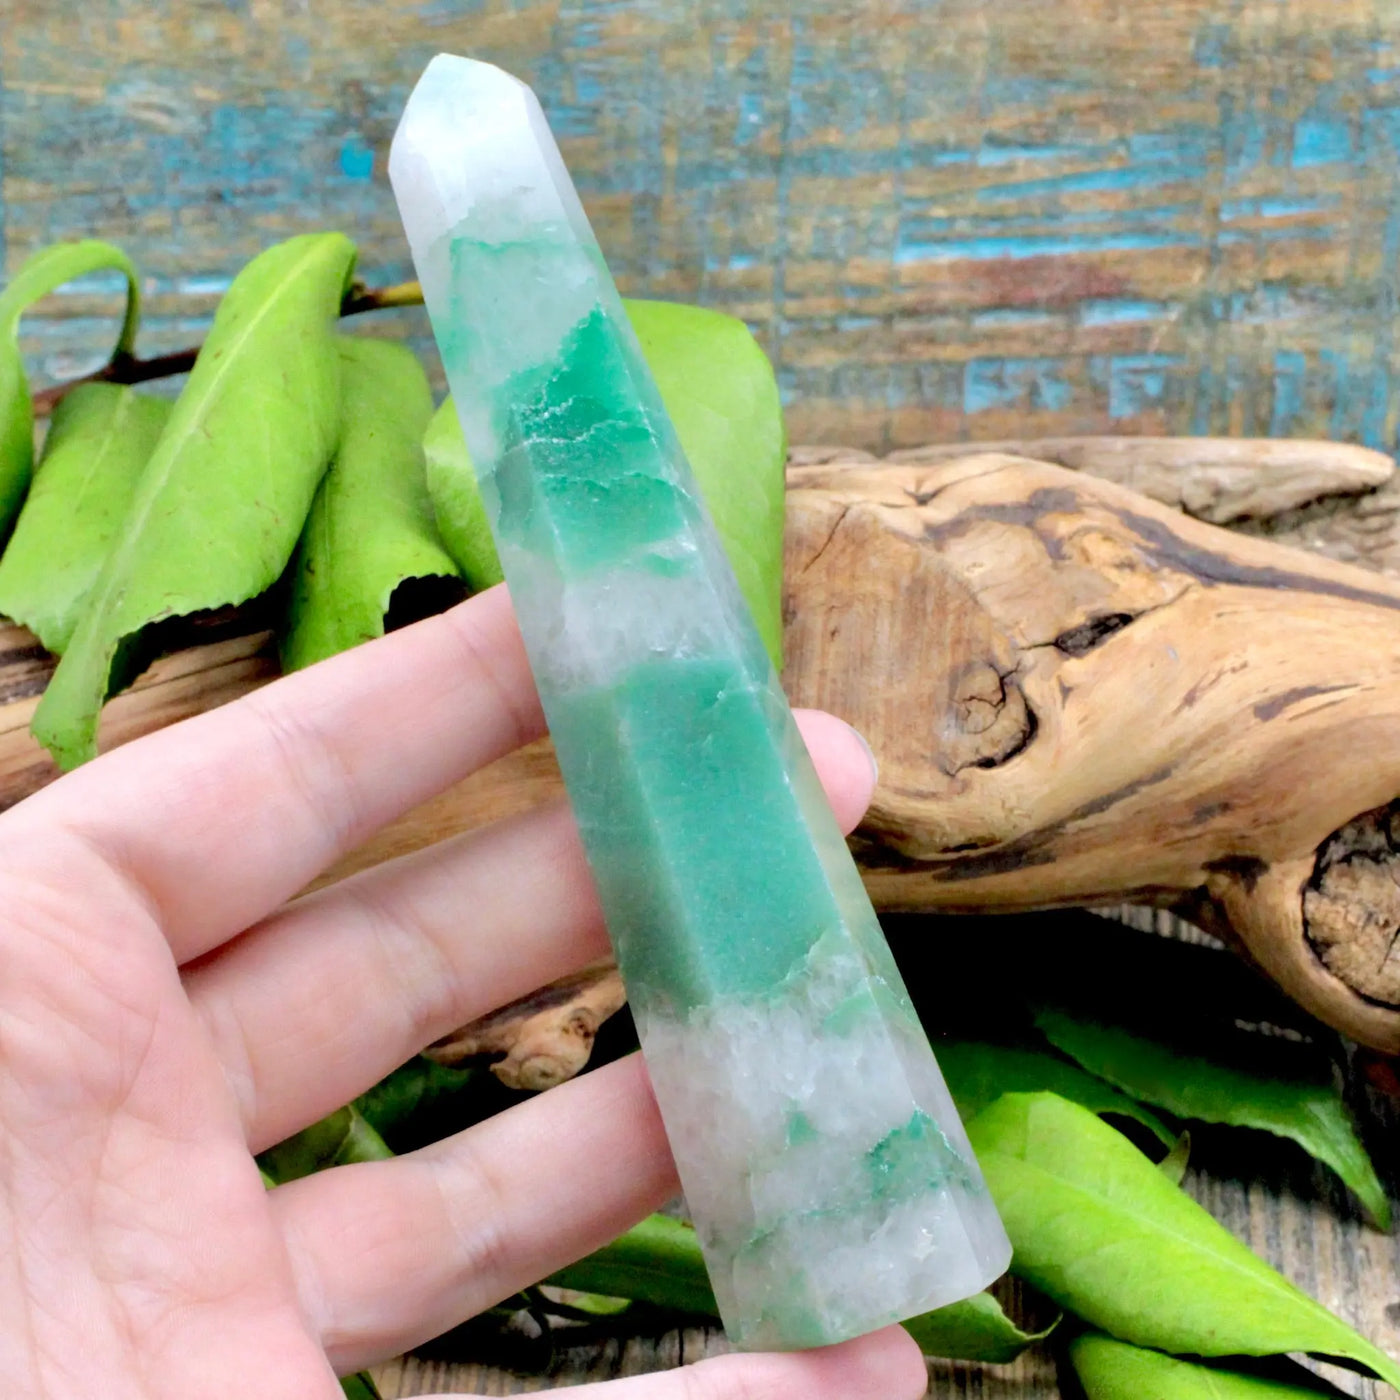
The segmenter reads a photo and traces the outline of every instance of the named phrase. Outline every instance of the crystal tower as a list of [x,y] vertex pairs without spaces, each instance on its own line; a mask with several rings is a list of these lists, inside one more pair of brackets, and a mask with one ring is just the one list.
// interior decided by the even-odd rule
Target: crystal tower
[[718,539],[539,104],[528,87],[490,64],[440,54],[414,88],[393,143],[389,172],[565,780],[624,978],[644,1053],[726,1327],[738,1347],[784,1349],[828,1344],[969,1296],[1004,1271],[1011,1251],[946,1088]]

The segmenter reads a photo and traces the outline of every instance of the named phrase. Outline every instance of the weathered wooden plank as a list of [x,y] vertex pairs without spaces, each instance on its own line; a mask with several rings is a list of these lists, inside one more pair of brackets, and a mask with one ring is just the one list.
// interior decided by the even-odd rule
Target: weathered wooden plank
[[[153,351],[189,338],[238,264],[276,236],[328,224],[355,232],[373,278],[399,278],[408,266],[383,170],[386,147],[401,100],[423,60],[439,47],[469,50],[508,64],[538,85],[622,283],[633,293],[695,298],[751,320],[778,362],[795,436],[887,447],[917,441],[1117,431],[1320,435],[1395,446],[1395,321],[1400,243],[1400,9],[1390,0],[1164,0],[1148,8],[1111,0],[1016,0],[990,8],[979,0],[803,0],[771,9],[745,0],[430,0],[407,6],[295,0],[114,0],[82,8],[12,0],[0,58],[5,264],[51,238],[98,232],[129,245],[150,277]],[[100,301],[88,289],[30,328],[28,345],[46,375],[92,362]],[[421,318],[396,318],[422,344]]]

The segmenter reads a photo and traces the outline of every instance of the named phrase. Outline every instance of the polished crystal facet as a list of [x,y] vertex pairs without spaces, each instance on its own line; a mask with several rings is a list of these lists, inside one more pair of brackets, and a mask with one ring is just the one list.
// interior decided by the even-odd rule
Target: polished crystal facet
[[973,1294],[1007,1267],[1010,1249],[936,1064],[742,598],[540,107],[530,90],[494,66],[444,55],[431,62],[411,97],[391,149],[390,174],[580,830],[629,992],[647,1063],[728,1332],[741,1347],[796,1348],[832,1342]]

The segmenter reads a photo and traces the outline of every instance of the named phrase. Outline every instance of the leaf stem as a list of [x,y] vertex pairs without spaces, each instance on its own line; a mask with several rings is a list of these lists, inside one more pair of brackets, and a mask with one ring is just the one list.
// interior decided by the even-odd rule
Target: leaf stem
[[[32,395],[35,417],[50,415],[66,395],[82,384],[100,382],[135,385],[187,372],[192,368],[201,347],[196,346],[143,360],[119,348],[107,364],[92,373],[42,390]],[[372,311],[423,304],[422,288],[418,281],[410,281],[381,288],[368,288],[358,282],[352,285],[341,307],[341,317],[347,317]]]

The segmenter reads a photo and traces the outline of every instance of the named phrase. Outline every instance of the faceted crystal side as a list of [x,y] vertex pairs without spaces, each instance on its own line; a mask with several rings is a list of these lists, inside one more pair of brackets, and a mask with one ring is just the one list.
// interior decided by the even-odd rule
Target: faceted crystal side
[[544,119],[527,88],[490,66],[442,56],[432,62],[406,108],[389,169],[569,792],[637,1020],[647,1061],[726,1325],[737,1345],[779,1348],[825,1344],[972,1294],[1005,1269],[1011,1252],[948,1094],[721,547]]

